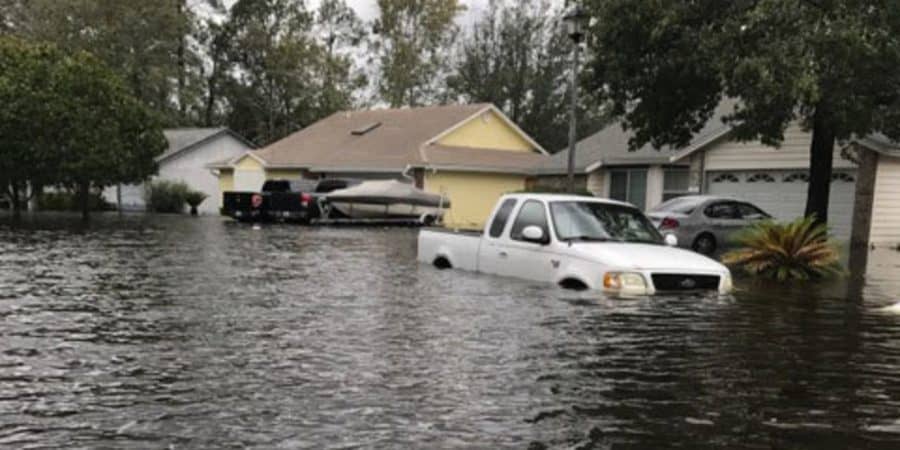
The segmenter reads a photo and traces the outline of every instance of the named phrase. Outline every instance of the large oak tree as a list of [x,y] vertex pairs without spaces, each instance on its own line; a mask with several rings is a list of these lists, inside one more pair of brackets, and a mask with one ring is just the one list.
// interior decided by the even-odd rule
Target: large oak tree
[[896,0],[711,0],[589,0],[588,9],[595,20],[590,33],[589,49],[593,52],[593,75],[585,82],[600,97],[611,102],[615,114],[624,117],[625,124],[636,132],[632,144],[685,145],[710,117],[718,103],[725,98],[739,98],[737,110],[726,118],[738,140],[759,139],[770,145],[779,145],[789,124],[798,122],[813,135],[810,151],[810,179],[806,213],[825,221],[827,215],[833,154],[837,140],[878,132],[900,139],[900,3]]

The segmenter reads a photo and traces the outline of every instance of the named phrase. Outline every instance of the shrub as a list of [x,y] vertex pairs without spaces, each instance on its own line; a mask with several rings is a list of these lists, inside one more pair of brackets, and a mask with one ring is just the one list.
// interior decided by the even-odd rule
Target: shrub
[[[37,199],[37,206],[38,210],[47,211],[81,211],[81,204],[77,194],[67,191],[59,191],[57,192],[45,192],[39,195]],[[105,201],[100,193],[96,192],[91,192],[89,198],[89,209],[92,211],[106,211],[114,209],[115,206]]]
[[161,180],[152,182],[147,186],[146,197],[146,201],[148,210],[158,213],[183,213],[185,208],[187,195],[191,189],[184,183]]
[[191,210],[191,214],[197,215],[197,207],[209,196],[205,193],[200,191],[189,190],[185,195],[185,201],[189,206]]
[[839,253],[836,243],[828,238],[827,225],[816,222],[811,216],[786,223],[767,221],[756,224],[736,234],[735,241],[740,247],[723,255],[722,260],[726,265],[739,267],[748,274],[781,281],[794,280],[820,279],[840,275],[844,272],[839,263]]

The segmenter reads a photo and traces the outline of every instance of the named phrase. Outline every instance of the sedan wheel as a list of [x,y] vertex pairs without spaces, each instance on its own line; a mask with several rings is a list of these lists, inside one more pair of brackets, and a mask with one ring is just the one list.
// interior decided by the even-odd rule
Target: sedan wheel
[[705,255],[710,256],[716,251],[717,245],[714,237],[707,234],[705,234],[698,237],[693,243],[692,248],[695,252]]

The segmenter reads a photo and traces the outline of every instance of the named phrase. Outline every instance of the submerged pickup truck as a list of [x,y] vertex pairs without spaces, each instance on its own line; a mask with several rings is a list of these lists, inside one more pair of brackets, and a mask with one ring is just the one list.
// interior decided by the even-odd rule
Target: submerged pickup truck
[[622,295],[646,295],[674,291],[730,293],[733,289],[731,274],[725,266],[709,258],[690,251],[676,248],[677,240],[673,235],[662,236],[647,218],[637,208],[625,203],[588,197],[540,194],[512,194],[501,197],[482,233],[473,233],[436,229],[421,229],[418,239],[418,260],[441,269],[452,268],[557,284],[564,288],[580,290],[594,289]]

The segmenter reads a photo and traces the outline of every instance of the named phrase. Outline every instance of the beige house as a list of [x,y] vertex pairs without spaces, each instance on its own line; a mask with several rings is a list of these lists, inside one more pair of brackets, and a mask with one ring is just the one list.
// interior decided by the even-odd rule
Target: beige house
[[[777,148],[758,142],[739,142],[731,138],[731,129],[720,119],[734,104],[722,103],[714,116],[685,148],[658,148],[648,145],[634,151],[629,150],[628,141],[634,134],[623,129],[620,123],[615,123],[578,143],[576,154],[576,168],[584,187],[597,195],[629,202],[646,211],[673,197],[699,193],[739,198],[753,202],[778,219],[789,220],[803,215],[808,191],[809,154],[811,134],[795,124],[786,129],[784,142]],[[835,149],[828,221],[835,236],[844,241],[850,238],[856,190],[857,163],[839,148]],[[538,168],[539,183],[558,184],[566,169],[567,150],[554,155],[549,162]]]
[[348,177],[366,179],[391,179],[406,180],[427,191],[448,196],[452,206],[445,216],[445,224],[460,228],[481,228],[500,194],[523,189],[533,169],[549,158],[544,149],[491,104],[474,104],[402,109],[339,112],[264,148],[209,165],[218,177],[221,191],[258,191],[265,180],[280,179]]
[[854,243],[867,244],[873,247],[885,247],[900,248],[900,145],[881,135],[874,135],[866,138],[855,140],[845,150],[853,159],[859,162],[859,182],[858,180],[853,236]]

